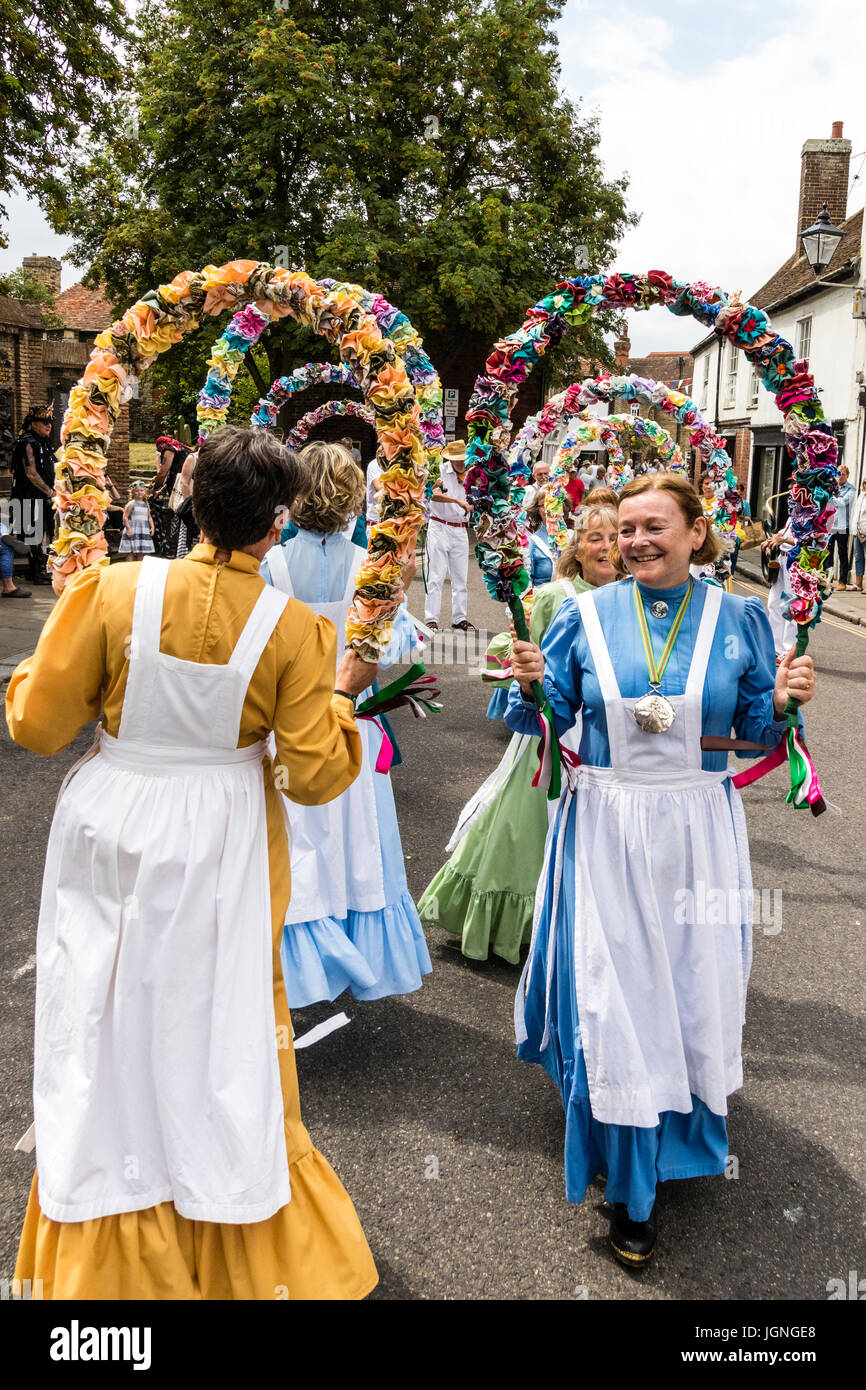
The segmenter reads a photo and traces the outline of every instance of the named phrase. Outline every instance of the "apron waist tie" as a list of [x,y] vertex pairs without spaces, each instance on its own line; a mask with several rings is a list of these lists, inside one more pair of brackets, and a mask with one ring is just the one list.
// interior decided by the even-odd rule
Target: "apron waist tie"
[[656,773],[625,768],[606,768],[581,764],[577,769],[578,780],[601,786],[609,786],[650,791],[656,793],[660,791],[697,790],[723,783],[731,775],[728,769],[716,772],[699,769],[674,769]]
[[258,741],[246,747],[233,749],[196,748],[188,745],[158,745],[129,740],[119,740],[100,728],[98,735],[99,754],[113,765],[129,771],[139,771],[154,775],[181,775],[231,769],[250,763],[262,761],[267,751],[266,741]]

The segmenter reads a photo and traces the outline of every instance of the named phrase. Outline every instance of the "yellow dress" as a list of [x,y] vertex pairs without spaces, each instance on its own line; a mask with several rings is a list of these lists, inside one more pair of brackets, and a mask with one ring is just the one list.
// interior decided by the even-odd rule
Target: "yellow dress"
[[[170,1202],[142,1210],[80,1222],[54,1222],[38,1208],[38,1175],[34,1173],[14,1277],[41,1281],[45,1299],[257,1299],[361,1299],[377,1284],[376,1268],[353,1204],[328,1162],[313,1146],[301,1120],[297,1076],[279,950],[291,886],[289,854],[278,791],[267,763],[264,767],[272,923],[274,1000],[292,1201],[267,1220],[246,1226],[199,1222],[181,1217]],[[43,629],[35,654],[16,669],[6,694],[7,723],[13,740],[44,756],[59,752],[101,711],[107,732],[118,735],[128,668],[126,652],[139,567],[138,563],[85,570],[68,585]],[[290,799],[305,805],[318,805],[339,795],[359,774],[361,745],[350,702],[332,695],[336,634],[331,623],[290,599],[258,664],[245,698],[238,747],[245,747],[274,733],[279,761],[287,770]],[[212,546],[199,545],[184,559],[171,563],[167,581],[159,649],[173,656],[203,663],[226,664],[262,587],[256,558],[237,551],[220,564]]]

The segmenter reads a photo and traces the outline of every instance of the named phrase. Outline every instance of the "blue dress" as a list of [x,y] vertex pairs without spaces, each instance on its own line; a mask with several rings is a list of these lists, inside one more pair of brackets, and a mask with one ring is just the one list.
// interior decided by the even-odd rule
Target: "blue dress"
[[[659,1180],[723,1173],[727,1154],[726,1119],[692,1094],[692,1110],[665,1110],[656,1125],[604,1124],[593,1116],[577,1001],[575,974],[575,845],[577,798],[562,800],[552,832],[552,845],[561,845],[563,860],[556,920],[551,922],[554,852],[549,855],[545,900],[533,949],[541,968],[532,970],[525,1005],[526,1040],[519,1047],[520,1058],[540,1063],[557,1083],[566,1113],[565,1170],[567,1200],[580,1203],[597,1172],[607,1174],[607,1201],[626,1203],[632,1220],[648,1219]],[[702,697],[702,733],[729,737],[733,726],[738,737],[770,746],[778,743],[786,724],[776,719],[771,705],[776,663],[768,621],[759,599],[724,595],[710,650]],[[560,734],[572,725],[578,708],[582,711],[581,762],[593,768],[612,767],[604,698],[576,601],[567,599],[555,617],[544,640],[545,688]],[[596,609],[622,696],[637,698],[647,690],[647,668],[634,610],[633,581],[607,586],[595,594]],[[663,694],[676,697],[684,693],[708,587],[697,583],[661,685]],[[658,592],[640,586],[647,608],[658,597],[670,605],[667,617],[648,619],[655,652],[659,653],[686,587]],[[518,733],[539,733],[534,702],[524,699],[516,681],[510,689],[506,724]],[[704,772],[723,772],[728,753],[703,751],[700,759]],[[556,940],[550,999],[545,998],[545,969],[552,933]]]
[[[354,883],[348,853],[338,876],[345,876],[347,912],[297,921],[297,911],[291,911],[284,932],[281,954],[289,1006],[296,1009],[319,1001],[333,1000],[348,989],[355,998],[369,1000],[416,991],[432,968],[420,919],[408,889],[395,805],[389,774],[374,771],[371,777],[378,841],[367,854],[362,835],[369,834],[373,817],[365,816],[362,824],[352,815],[353,787],[346,790],[330,807],[340,807],[341,826],[334,844],[347,844],[352,837],[359,862],[375,858],[377,849],[381,863],[384,906],[373,911],[352,907]],[[346,536],[302,530],[283,545],[292,593],[297,598],[312,605],[337,604],[344,595],[358,564],[357,548]],[[398,611],[393,638],[380,663],[383,669],[409,656],[416,643],[415,628],[405,608]],[[293,823],[308,813],[313,817],[322,810],[291,805],[289,813]],[[327,876],[328,844],[321,845],[321,876]],[[274,583],[267,557],[260,570],[267,583]],[[321,883],[321,898],[328,898],[328,885]]]
[[537,533],[531,533],[529,540],[529,569],[530,581],[533,588],[537,588],[551,581],[553,577],[554,564],[551,556],[542,549]]

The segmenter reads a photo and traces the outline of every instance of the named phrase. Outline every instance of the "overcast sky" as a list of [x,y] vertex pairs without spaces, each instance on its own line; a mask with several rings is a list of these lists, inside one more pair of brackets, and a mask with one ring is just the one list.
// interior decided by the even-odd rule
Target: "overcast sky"
[[[615,262],[618,270],[666,269],[679,279],[702,279],[748,296],[789,256],[794,247],[801,150],[804,139],[829,137],[833,120],[843,120],[845,136],[852,140],[851,180],[860,173],[849,194],[848,214],[863,206],[866,177],[866,111],[863,100],[866,24],[864,0],[786,0],[785,5],[769,5],[766,0],[569,0],[559,28],[563,88],[587,110],[600,111],[601,153],[609,175],[630,174],[629,203],[641,216],[640,224],[625,235]],[[17,197],[10,206],[9,249],[0,251],[0,270],[17,266],[28,253],[63,255],[69,242],[53,234],[37,206]],[[699,326],[658,309],[629,318],[633,353],[691,347],[703,333]],[[63,288],[80,278],[81,268],[63,264]]]

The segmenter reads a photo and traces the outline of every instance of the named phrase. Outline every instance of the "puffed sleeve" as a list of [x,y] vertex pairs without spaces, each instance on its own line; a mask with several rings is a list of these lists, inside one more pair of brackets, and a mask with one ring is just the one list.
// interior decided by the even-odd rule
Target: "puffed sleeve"
[[318,805],[331,801],[343,792],[357,777],[361,766],[362,746],[351,700],[333,695],[337,640],[336,628],[328,619],[314,616],[308,609],[308,622],[279,681],[274,718],[274,731],[277,754],[274,769],[284,769],[284,776],[277,778],[277,784],[289,799],[301,805]]
[[[545,663],[543,689],[552,709],[557,733],[562,734],[574,725],[576,715],[582,705],[580,664],[577,652],[577,640],[580,629],[580,616],[576,599],[566,599],[554,616],[541,647]],[[524,697],[516,680],[509,691],[509,702],[504,716],[505,724],[515,732],[538,735],[540,730],[536,707],[532,696]]]
[[[773,697],[776,671],[774,642],[768,618],[761,602],[757,597],[747,597],[744,602],[743,638],[747,647],[748,666],[740,678],[738,696],[733,723],[737,737],[766,745],[777,744],[788,728],[786,720],[776,718],[773,706]],[[759,754],[747,750],[737,754],[742,757],[755,757]]]
[[100,597],[101,566],[85,569],[69,581],[42,629],[34,654],[17,666],[6,691],[6,720],[12,740],[43,756],[51,756],[66,747],[88,723],[99,717],[102,707],[102,689],[105,676],[105,642]]
[[392,637],[381,656],[379,663],[380,669],[386,669],[404,659],[409,659],[418,648],[417,632],[404,599],[394,616]]

